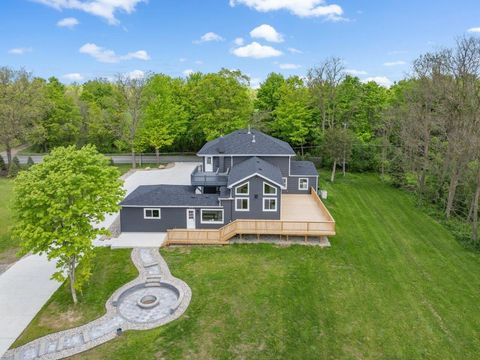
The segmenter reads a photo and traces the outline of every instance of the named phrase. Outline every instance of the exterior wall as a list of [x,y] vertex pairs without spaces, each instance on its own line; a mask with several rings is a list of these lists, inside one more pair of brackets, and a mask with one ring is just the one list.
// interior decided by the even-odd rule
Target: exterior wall
[[144,219],[144,208],[140,207],[123,207],[120,212],[121,230],[123,232],[164,232],[168,229],[177,228],[186,228],[186,208],[161,208],[161,219]]
[[[232,200],[232,220],[241,219],[265,219],[276,220],[280,219],[281,201],[281,189],[277,186],[267,181],[260,177],[256,176],[247,180],[249,183],[249,211],[235,211],[235,202]],[[273,212],[267,212],[263,211],[263,182],[266,182],[277,189],[277,196],[268,196],[268,197],[277,199],[277,211]],[[243,196],[236,196],[233,188],[232,196],[235,198],[240,198]],[[237,185],[245,184],[242,182]]]
[[[314,187],[316,190],[318,187],[318,177],[312,176],[289,176],[287,180],[287,190],[282,192],[286,193],[291,194],[308,194],[310,191],[310,187]],[[299,178],[308,178],[309,180],[308,189],[304,191],[300,190],[298,190],[298,184]]]

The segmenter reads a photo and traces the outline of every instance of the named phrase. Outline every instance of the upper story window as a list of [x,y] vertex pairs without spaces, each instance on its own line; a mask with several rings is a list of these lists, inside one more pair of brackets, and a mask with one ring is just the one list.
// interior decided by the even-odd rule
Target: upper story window
[[263,182],[263,194],[266,195],[276,195],[277,193],[277,188],[265,182]]
[[249,211],[249,198],[245,197],[247,198],[236,198],[235,201],[235,210],[238,211]]
[[308,190],[309,182],[308,178],[299,178],[298,181],[298,190]]
[[240,185],[235,188],[235,194],[238,195],[249,195],[249,182],[247,182]]

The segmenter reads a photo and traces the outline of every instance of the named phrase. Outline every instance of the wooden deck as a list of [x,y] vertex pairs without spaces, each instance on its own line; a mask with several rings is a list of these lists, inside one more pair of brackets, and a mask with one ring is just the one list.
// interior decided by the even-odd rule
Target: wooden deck
[[228,240],[237,235],[249,234],[266,235],[303,236],[331,236],[335,235],[335,221],[312,187],[310,195],[282,195],[281,214],[281,220],[253,220],[255,219],[236,220],[218,229],[176,229],[168,230],[165,245],[177,245],[184,244],[193,245],[228,244]]

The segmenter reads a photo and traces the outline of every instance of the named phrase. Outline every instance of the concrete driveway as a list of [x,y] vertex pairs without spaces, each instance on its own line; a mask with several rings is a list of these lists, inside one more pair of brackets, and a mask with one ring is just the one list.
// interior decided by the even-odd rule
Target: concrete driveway
[[[0,358],[27,326],[45,303],[58,288],[61,284],[50,279],[55,270],[55,262],[49,262],[45,256],[31,255],[21,259],[0,276]],[[197,163],[175,163],[174,167],[161,170],[141,170],[134,173],[125,179],[124,187],[129,195],[138,185],[167,184],[190,184],[190,175]],[[107,215],[105,220],[96,226],[110,227],[118,214],[113,215]],[[154,238],[131,235],[125,239],[131,244],[136,238],[141,240],[145,238],[148,243]],[[158,236],[157,241],[162,240]]]

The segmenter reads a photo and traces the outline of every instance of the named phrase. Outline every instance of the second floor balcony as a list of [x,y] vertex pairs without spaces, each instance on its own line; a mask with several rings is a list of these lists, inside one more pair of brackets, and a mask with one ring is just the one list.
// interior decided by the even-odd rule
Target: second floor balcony
[[191,184],[195,186],[226,186],[228,181],[228,177],[229,169],[225,172],[221,173],[218,170],[213,172],[205,172],[202,165],[198,165],[194,170],[191,175]]

